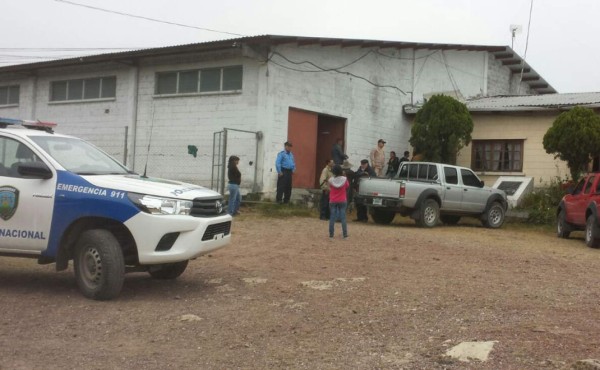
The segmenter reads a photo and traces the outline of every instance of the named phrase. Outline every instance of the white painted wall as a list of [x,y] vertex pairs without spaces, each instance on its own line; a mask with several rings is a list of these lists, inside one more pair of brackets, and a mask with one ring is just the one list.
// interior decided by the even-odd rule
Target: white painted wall
[[[36,118],[59,122],[58,132],[84,137],[123,161],[127,139],[127,165],[138,172],[210,186],[213,169],[213,134],[226,128],[263,133],[262,140],[257,140],[254,134],[239,133],[231,134],[226,156],[237,155],[241,157],[240,165],[245,191],[257,189],[270,195],[275,190],[276,180],[273,161],[287,139],[288,112],[290,107],[346,118],[346,147],[351,162],[357,167],[361,159],[367,157],[379,138],[387,140],[386,153],[392,150],[399,154],[409,149],[410,120],[402,114],[402,105],[422,101],[428,94],[453,91],[466,98],[478,95],[509,94],[512,88],[510,71],[486,52],[399,49],[373,49],[357,47],[280,45],[272,50],[299,64],[291,63],[278,55],[271,55],[268,63],[264,57],[247,51],[234,50],[216,53],[146,58],[138,66],[112,63],[72,68],[46,70],[33,77],[1,81],[1,85],[17,82],[21,87],[20,106],[12,108],[0,108],[0,116],[19,118]],[[156,73],[242,64],[244,69],[242,92],[230,94],[199,94],[187,96],[161,97],[154,94]],[[116,98],[108,100],[54,103],[49,102],[50,81],[105,76],[117,76]],[[196,158],[187,153],[188,144],[199,148]],[[304,61],[308,61],[330,71],[320,71]],[[124,135],[127,126],[130,135]]]

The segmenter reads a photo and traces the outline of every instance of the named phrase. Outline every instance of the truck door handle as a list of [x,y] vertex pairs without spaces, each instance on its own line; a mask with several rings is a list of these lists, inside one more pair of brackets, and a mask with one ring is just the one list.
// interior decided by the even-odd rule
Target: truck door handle
[[465,192],[469,190],[465,188],[463,189]]

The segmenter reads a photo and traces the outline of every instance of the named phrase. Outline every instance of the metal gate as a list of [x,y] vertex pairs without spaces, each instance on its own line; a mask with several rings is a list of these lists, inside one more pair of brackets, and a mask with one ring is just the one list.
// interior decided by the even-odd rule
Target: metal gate
[[259,142],[262,138],[262,132],[258,132],[235,129],[225,128],[221,131],[213,133],[213,138],[212,169],[211,176],[211,188],[223,195],[225,194],[225,188],[227,172],[227,163],[229,155],[237,155],[240,159],[240,164],[239,168],[242,175],[242,183],[240,187],[248,189],[252,192],[258,191],[257,180],[257,175],[258,167],[257,163]]

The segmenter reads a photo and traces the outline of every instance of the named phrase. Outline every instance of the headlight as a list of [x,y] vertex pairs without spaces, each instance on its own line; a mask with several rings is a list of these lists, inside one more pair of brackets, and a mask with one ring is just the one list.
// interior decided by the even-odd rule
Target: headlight
[[193,202],[189,200],[182,200],[169,198],[165,198],[141,194],[129,193],[128,196],[131,201],[143,211],[151,214],[160,215],[189,215],[192,207]]

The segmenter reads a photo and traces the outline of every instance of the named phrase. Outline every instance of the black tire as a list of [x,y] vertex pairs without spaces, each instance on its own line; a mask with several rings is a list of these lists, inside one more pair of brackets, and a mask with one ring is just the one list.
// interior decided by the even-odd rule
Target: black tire
[[440,218],[443,223],[447,225],[455,225],[459,222],[461,218],[460,216],[452,215],[441,215]]
[[557,236],[560,238],[567,238],[569,237],[571,232],[572,232],[572,227],[566,221],[566,216],[565,212],[562,208],[558,214],[557,221]]
[[99,229],[94,229],[83,232],[80,236],[75,246],[74,261],[74,267],[76,282],[81,292],[85,297],[97,300],[108,300],[117,297],[121,291],[124,279],[125,269],[124,259],[121,247],[118,241],[112,233],[107,230]]
[[585,237],[585,241],[587,246],[593,248],[600,248],[600,235],[596,221],[594,215],[589,215],[586,221]]
[[503,206],[498,202],[494,202],[489,208],[485,214],[483,220],[482,218],[482,223],[485,227],[490,228],[500,228],[503,224],[505,220],[505,210]]
[[175,279],[181,275],[186,269],[189,261],[185,260],[180,262],[163,264],[159,265],[153,265],[149,267],[148,272],[153,279],[168,280]]
[[422,204],[419,213],[419,218],[417,221],[418,225],[422,227],[432,228],[438,223],[439,219],[439,204],[435,200],[431,199],[426,199]]
[[395,213],[396,212],[392,211],[377,209],[373,209],[371,214],[371,218],[372,216],[374,222],[378,224],[390,224],[393,220],[395,217]]

